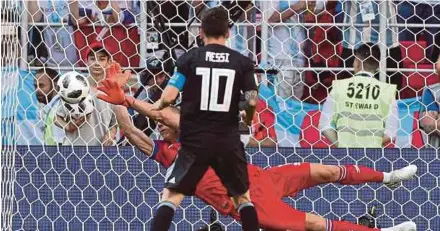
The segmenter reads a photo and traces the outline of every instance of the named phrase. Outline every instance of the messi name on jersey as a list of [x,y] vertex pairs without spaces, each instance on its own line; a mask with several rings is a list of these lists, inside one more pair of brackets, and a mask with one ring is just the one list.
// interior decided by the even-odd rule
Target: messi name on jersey
[[206,61],[210,62],[223,63],[229,63],[229,53],[219,53],[211,52],[207,51],[206,53],[205,60]]

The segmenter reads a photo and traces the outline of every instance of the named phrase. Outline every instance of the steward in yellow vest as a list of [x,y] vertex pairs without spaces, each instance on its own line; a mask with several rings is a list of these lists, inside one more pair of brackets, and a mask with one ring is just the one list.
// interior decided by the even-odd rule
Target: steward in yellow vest
[[396,85],[388,84],[375,79],[374,75],[379,67],[380,51],[377,46],[370,44],[364,44],[355,51],[355,59],[354,64],[355,74],[352,78],[341,80],[335,80],[333,83],[333,88],[323,107],[320,123],[320,129],[324,135],[337,147],[366,148],[380,148],[386,143],[390,142],[395,136],[398,129],[397,106],[395,101],[396,89]]

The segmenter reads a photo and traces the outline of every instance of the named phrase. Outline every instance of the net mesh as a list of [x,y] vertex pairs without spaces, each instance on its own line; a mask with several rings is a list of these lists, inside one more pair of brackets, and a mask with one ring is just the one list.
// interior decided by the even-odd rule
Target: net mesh
[[[440,1],[240,1],[233,3],[226,1],[71,1],[1,1],[1,68],[1,130],[2,138],[1,161],[1,206],[2,230],[146,230],[162,191],[165,170],[130,145],[120,130],[112,106],[96,99],[92,100],[97,113],[79,125],[81,132],[67,132],[71,125],[57,121],[56,117],[70,114],[60,108],[64,104],[53,89],[56,79],[50,75],[51,69],[61,74],[74,70],[90,78],[92,88],[104,77],[103,70],[109,63],[105,54],[133,73],[125,87],[126,93],[148,102],[156,101],[174,69],[174,61],[190,48],[202,45],[199,37],[200,15],[204,10],[221,4],[230,12],[231,24],[228,45],[256,62],[259,86],[259,101],[250,134],[247,128],[243,128],[242,141],[247,145],[250,162],[261,167],[270,167],[303,161],[327,164],[361,164],[383,171],[389,171],[412,164],[419,166],[418,180],[406,182],[395,191],[378,184],[354,186],[325,185],[302,191],[295,197],[283,198],[286,203],[302,211],[316,213],[330,219],[342,219],[354,222],[372,206],[378,207],[378,225],[386,227],[409,220],[416,221],[419,230],[436,230],[440,223],[438,214],[440,201],[439,181],[440,169],[438,130],[435,123],[439,109],[437,103],[439,77],[435,71],[440,42]],[[367,42],[377,43],[381,49],[380,66],[376,78],[397,85],[396,110],[391,121],[384,119],[385,131],[393,140],[375,149],[332,149],[332,142],[321,131],[333,121],[325,112],[325,104],[335,79],[343,79],[352,76],[354,57],[352,50]],[[231,218],[220,215],[196,197],[185,199],[173,220],[172,230],[193,230],[219,220],[225,230],[237,230],[240,225]],[[152,139],[161,139],[155,122],[130,111],[133,124]],[[40,73],[46,73],[49,78],[42,78]],[[358,132],[355,138],[362,139]]]

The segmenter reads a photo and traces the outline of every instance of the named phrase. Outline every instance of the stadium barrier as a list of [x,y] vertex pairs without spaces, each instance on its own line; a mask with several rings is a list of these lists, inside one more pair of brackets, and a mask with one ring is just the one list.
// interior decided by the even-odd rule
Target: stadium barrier
[[[38,147],[18,146],[15,153],[15,198],[12,227],[16,230],[146,230],[163,187],[164,169],[134,148],[98,147]],[[304,191],[295,197],[284,199],[287,203],[302,211],[315,212],[328,218],[354,221],[366,213],[368,207],[374,206],[378,208],[378,225],[385,227],[408,220],[414,220],[418,225],[418,230],[438,230],[440,219],[438,215],[438,206],[440,202],[440,189],[437,184],[440,173],[440,157],[437,150],[429,149],[326,149],[302,149],[285,148],[273,149],[267,148],[262,150],[254,149],[247,150],[252,163],[264,168],[304,161],[327,164],[355,164],[368,166],[383,171],[388,171],[406,166],[410,163],[418,165],[418,178],[405,182],[399,188],[392,190],[383,185],[373,184],[354,186],[344,186],[332,184],[312,188]],[[172,230],[195,230],[209,220],[211,208],[194,197],[187,197],[177,211],[174,220]],[[220,216],[221,223],[230,230],[239,230],[239,225],[230,218]]]

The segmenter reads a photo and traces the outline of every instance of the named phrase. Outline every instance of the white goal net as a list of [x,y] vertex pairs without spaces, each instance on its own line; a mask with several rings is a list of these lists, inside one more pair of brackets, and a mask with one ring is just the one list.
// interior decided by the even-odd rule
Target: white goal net
[[[56,82],[60,75],[73,70],[89,78],[92,90],[105,76],[104,68],[114,62],[133,73],[125,86],[126,94],[151,103],[157,101],[173,72],[176,59],[189,50],[203,45],[199,35],[201,14],[207,9],[221,5],[229,11],[231,27],[227,46],[254,60],[259,87],[259,101],[251,129],[242,126],[242,140],[247,147],[248,161],[263,168],[301,162],[341,165],[348,164],[363,165],[382,171],[391,171],[414,163],[418,168],[417,180],[412,180],[393,190],[379,184],[348,186],[329,184],[300,191],[296,196],[282,199],[289,205],[299,210],[318,214],[326,218],[354,222],[372,207],[377,207],[377,226],[387,227],[410,220],[416,222],[419,230],[438,230],[440,226],[440,158],[437,150],[440,146],[440,129],[437,125],[440,108],[440,64],[440,1],[328,0],[266,1],[128,1],[42,0],[36,1],[10,0],[1,2],[1,160],[1,230],[147,230],[163,189],[165,169],[128,142],[111,106],[95,98],[91,99],[93,114],[71,130],[70,123],[61,124],[58,119],[66,115],[66,104],[58,95]],[[374,87],[352,87],[338,93],[334,81],[351,78],[357,70],[355,52],[361,44],[373,43],[381,50],[377,61],[381,67],[371,77],[396,86],[396,95],[376,105],[388,108],[387,113],[376,111]],[[187,197],[174,216],[172,230],[197,230],[213,223],[219,223],[223,230],[239,230],[240,223],[219,213],[196,197]],[[347,136],[339,135],[339,143],[327,131],[342,132],[334,115],[340,94],[358,100],[353,112],[366,111],[347,119],[352,128]],[[132,124],[153,140],[163,139],[156,122],[129,109]],[[379,126],[380,140],[377,145],[362,146],[362,140],[376,137],[370,126]],[[383,113],[379,123],[370,117]]]

